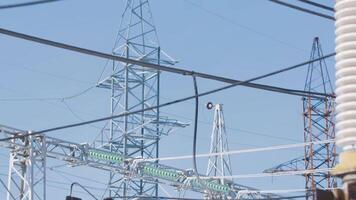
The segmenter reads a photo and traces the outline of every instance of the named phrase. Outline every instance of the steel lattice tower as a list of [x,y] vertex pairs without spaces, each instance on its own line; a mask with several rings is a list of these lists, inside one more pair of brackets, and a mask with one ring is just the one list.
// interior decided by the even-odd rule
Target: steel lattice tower
[[[317,98],[309,96],[302,99],[303,105],[303,130],[304,142],[308,143],[334,139],[335,137],[334,108],[335,106],[333,97],[321,98]],[[270,169],[265,170],[266,173],[270,173],[287,171],[308,170],[331,168],[335,167],[336,155],[336,146],[332,143],[327,143],[325,144],[314,144],[305,146],[304,151],[304,156],[288,161]],[[329,94],[334,94],[325,60],[320,60],[309,64],[304,89],[305,91]],[[305,186],[307,190],[307,199],[311,199],[315,200],[317,189],[329,188],[336,187],[336,180],[327,172],[305,174]],[[311,60],[317,59],[323,57],[321,45],[318,38],[314,38],[310,59]]]
[[[224,116],[223,111],[222,104],[215,104],[214,107],[214,116],[213,127],[211,136],[210,153],[221,153],[229,151],[227,136],[225,126]],[[231,176],[232,174],[230,156],[228,155],[215,155],[209,157],[207,170],[206,172],[206,176]],[[222,184],[227,184],[232,182],[232,180],[221,179],[218,181]],[[214,197],[220,199],[224,199],[225,197],[218,196],[220,197]]]
[[[157,158],[159,154],[159,144],[160,136],[168,134],[172,127],[180,124],[178,124],[160,116],[159,108],[152,110],[116,119],[110,121],[109,126],[102,134],[102,147],[108,149],[113,152],[117,152],[127,157]],[[160,87],[160,73],[156,70],[149,69],[139,66],[115,61],[112,65],[112,73],[105,79],[99,83],[99,87],[106,88],[111,91],[110,104],[111,114],[113,115],[124,112],[128,112],[145,108],[159,105]],[[174,64],[174,61],[161,51],[158,41],[155,27],[153,23],[150,7],[148,0],[127,0],[116,42],[112,54],[151,63],[160,64]],[[114,197],[127,199],[139,196],[158,196],[158,185],[156,181],[145,181],[141,179],[135,179],[128,174],[124,176],[117,174],[111,173],[110,178],[110,196]],[[129,170],[130,166],[125,163],[124,170]]]
[[21,145],[21,148],[15,148],[11,149],[9,163],[9,169],[7,191],[7,200],[46,200],[46,149],[45,136],[30,136],[22,139],[15,139],[11,140],[11,144]]
[[[303,99],[304,136],[304,142],[315,142],[324,140],[335,139],[334,120],[334,101],[331,97],[321,99],[319,98],[307,97]],[[305,146],[304,152],[305,150],[304,161],[306,170],[320,169],[327,168],[331,168],[335,166],[336,154],[336,148],[334,143],[327,143],[325,144],[320,144]],[[311,63],[308,68],[308,71],[304,89],[310,92],[319,92],[327,94],[333,93],[333,88],[330,79],[325,60],[319,60],[321,61]],[[306,183],[306,188],[311,190],[313,193],[312,199],[315,199],[316,189],[319,188],[332,188],[336,183],[330,173],[326,172],[327,173],[314,173],[305,175]],[[315,38],[313,44],[310,58],[311,60],[323,57],[323,54],[320,43],[318,38]]]

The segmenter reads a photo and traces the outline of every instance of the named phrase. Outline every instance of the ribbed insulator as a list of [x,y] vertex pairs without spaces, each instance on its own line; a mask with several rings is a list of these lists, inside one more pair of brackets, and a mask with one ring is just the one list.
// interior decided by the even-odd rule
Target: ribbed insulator
[[336,29],[336,96],[336,142],[338,146],[342,147],[344,151],[353,149],[356,150],[356,0],[337,0],[335,5]]

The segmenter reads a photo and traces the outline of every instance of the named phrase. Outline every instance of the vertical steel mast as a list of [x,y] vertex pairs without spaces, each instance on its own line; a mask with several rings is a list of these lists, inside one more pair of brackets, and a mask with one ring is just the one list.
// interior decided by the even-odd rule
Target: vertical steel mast
[[[304,143],[316,142],[335,138],[335,112],[334,114],[335,104],[334,99],[330,97],[322,98],[309,97],[302,98],[303,104],[303,128]],[[263,172],[270,173],[287,171],[308,170],[331,168],[335,167],[337,154],[336,153],[336,146],[332,143],[328,143],[324,144],[317,144],[304,146],[304,156],[288,161]],[[308,67],[307,75],[304,87],[304,91],[316,92],[328,94],[332,94],[334,90],[331,83],[327,67],[324,58],[319,61],[311,63]],[[305,177],[305,186],[308,192],[306,199],[316,199],[318,189],[320,189],[336,187],[336,182],[329,172],[319,172],[304,175]],[[312,49],[310,57],[311,60],[323,57],[323,53],[319,39],[315,38],[313,41]]]
[[[7,200],[46,200],[46,149],[45,136],[29,136],[19,139],[14,139],[9,142],[11,143],[10,147],[14,147],[10,149],[9,169],[7,191]],[[4,132],[6,134],[7,130],[0,130],[0,132]]]
[[[305,97],[303,100],[304,135],[304,142],[315,142],[323,140],[335,139],[334,108],[334,100],[331,98],[322,98]],[[332,143],[327,143],[325,144],[309,145],[304,148],[305,153],[304,157],[305,169],[308,170],[327,168],[331,168],[335,166],[336,154],[336,146]],[[319,60],[321,61],[311,63],[308,68],[307,78],[305,84],[305,91],[316,92],[329,93],[329,94],[333,93],[333,88],[330,79],[325,60]],[[330,188],[335,186],[336,182],[329,172],[324,172],[322,173],[313,173],[305,175],[306,183],[306,188],[311,190],[313,195],[311,199],[315,199],[316,189],[319,188]],[[315,38],[313,44],[310,59],[316,59],[322,57],[323,54],[320,43],[318,38]]]
[[[170,121],[166,118],[161,118],[159,109],[152,110],[116,119],[110,120],[108,127],[102,132],[102,147],[121,154],[125,157],[156,158],[159,156],[159,141],[161,136],[167,134],[175,124]],[[112,72],[107,78],[100,82],[98,86],[109,89],[111,93],[110,102],[111,115],[113,115],[124,112],[128,112],[153,106],[159,105],[160,87],[160,72],[158,71],[131,64],[113,61],[112,66]],[[117,38],[112,53],[129,58],[151,63],[160,64],[174,64],[174,61],[162,52],[159,45],[155,26],[154,26],[148,0],[127,0],[123,14],[121,23]],[[156,181],[150,182],[139,179],[134,179],[128,174],[123,176],[119,174],[111,173],[109,182],[110,186],[110,195],[114,197],[128,199],[140,196],[158,196],[158,185]],[[130,166],[124,163],[123,170],[129,170]]]
[[[227,136],[225,126],[224,116],[222,106],[222,104],[217,104],[213,106],[214,108],[214,116],[213,127],[211,136],[210,153],[214,154],[221,153],[229,151]],[[206,176],[231,176],[232,174],[230,156],[228,155],[214,155],[209,157],[207,170],[206,172]],[[223,178],[217,181],[222,184],[227,184],[233,182],[230,180],[227,182],[227,180]],[[218,196],[214,198],[224,199],[225,197]],[[208,102],[208,109],[210,104],[212,104]]]

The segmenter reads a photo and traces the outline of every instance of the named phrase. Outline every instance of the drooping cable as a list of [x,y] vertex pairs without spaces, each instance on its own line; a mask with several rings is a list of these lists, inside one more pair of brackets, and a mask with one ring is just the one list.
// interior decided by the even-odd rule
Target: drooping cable
[[[323,144],[335,143],[335,139],[330,139],[332,140],[326,140],[310,142],[300,143],[289,144],[279,145],[270,146],[254,148],[241,149],[237,150],[233,150],[222,152],[212,153],[196,154],[196,158],[201,158],[213,156],[235,155],[240,154],[262,152],[263,152],[275,150],[281,150],[286,149],[297,148],[314,145]],[[181,156],[173,156],[156,158],[142,159],[135,159],[138,161],[142,160],[143,161],[152,161],[150,162],[157,161],[167,161],[176,160],[191,159],[193,155],[183,155]]]
[[[293,66],[274,71],[266,74],[249,79],[248,80],[235,82],[229,85],[221,87],[216,89],[201,93],[197,95],[190,96],[176,100],[150,107],[129,112],[123,112],[119,114],[92,120],[76,123],[55,127],[34,132],[24,133],[11,137],[4,138],[0,139],[0,141],[7,141],[12,139],[21,138],[32,135],[36,135],[55,131],[74,127],[81,126],[85,125],[99,122],[131,115],[140,113],[155,109],[160,108],[179,103],[193,99],[199,97],[205,96],[231,88],[238,86],[245,85],[254,81],[260,80],[274,75],[288,71],[292,69],[295,69],[306,64],[299,64]],[[190,74],[195,77],[197,73],[191,70]],[[317,96],[308,95],[312,97],[318,98]],[[1,28],[0,31],[1,33]]]
[[195,100],[195,112],[194,123],[193,142],[193,151],[192,155],[193,159],[193,165],[195,176],[199,183],[200,184],[204,187],[205,187],[208,194],[211,198],[211,193],[210,191],[203,182],[204,181],[201,181],[197,166],[196,154],[197,148],[197,139],[198,123],[199,105],[199,95],[197,83],[196,78],[194,75],[193,77],[194,90]]
[[307,13],[324,18],[335,21],[335,18],[332,16],[331,16],[317,12],[315,12],[315,11],[304,8],[288,3],[278,0],[268,0],[274,3],[278,4],[294,9]]
[[76,98],[85,94],[96,87],[95,85],[93,86],[91,86],[80,91],[71,95],[62,97],[44,97],[26,98],[0,98],[0,101],[4,102],[15,101],[57,101],[70,100]]
[[[201,177],[201,179],[242,179],[261,178],[276,177],[289,176],[293,176],[297,175],[299,176],[301,175],[314,174],[329,173],[334,169],[330,168],[321,168],[323,169],[305,170],[288,171],[269,173],[261,173],[243,174],[233,175],[221,176]],[[194,177],[190,177],[187,179],[194,179]]]
[[73,188],[74,185],[76,185],[83,189],[85,191],[92,197],[97,200],[99,200],[96,196],[91,193],[88,189],[79,183],[77,182],[73,182],[70,187],[70,197],[72,196]]
[[11,4],[5,5],[0,5],[0,9],[8,9],[22,7],[37,5],[41,4],[57,2],[58,1],[64,1],[62,0],[39,0],[37,1],[33,1],[22,3]]
[[199,175],[197,168],[196,155],[197,137],[198,121],[199,105],[199,101],[197,83],[196,78],[197,77],[193,76],[194,89],[195,99],[195,113],[194,124],[193,141],[193,164],[195,175],[199,181],[200,178]]
[[187,3],[192,6],[193,6],[210,15],[215,17],[232,25],[240,29],[244,29],[244,30],[248,31],[257,35],[276,42],[285,46],[288,47],[295,49],[301,52],[305,52],[305,50],[299,48],[294,45],[282,40],[281,39],[269,34],[262,32],[244,24],[239,23],[236,21],[230,18],[225,17],[225,16],[218,13],[213,10],[207,8],[199,4],[198,2],[189,0],[185,0],[183,1]]
[[334,13],[334,8],[318,3],[314,2],[315,1],[305,0],[298,0],[301,2],[309,4],[320,8],[323,9],[330,11],[333,11]]
[[[327,94],[312,92],[308,92],[300,90],[292,90],[284,88],[277,87],[254,83],[241,81],[239,80],[203,73],[177,68],[155,64],[142,61],[105,53],[93,50],[83,48],[67,44],[57,42],[21,33],[1,28],[0,29],[0,33],[5,35],[30,41],[50,46],[68,50],[84,54],[102,58],[108,59],[140,66],[156,70],[178,74],[186,76],[194,76],[198,77],[217,81],[232,84],[241,83],[241,85],[248,87],[264,90],[300,96],[306,96],[315,95],[324,97],[327,96],[334,96],[331,94]],[[335,53],[331,53],[323,57],[308,61],[291,67],[290,69],[292,69],[300,67],[335,55]]]

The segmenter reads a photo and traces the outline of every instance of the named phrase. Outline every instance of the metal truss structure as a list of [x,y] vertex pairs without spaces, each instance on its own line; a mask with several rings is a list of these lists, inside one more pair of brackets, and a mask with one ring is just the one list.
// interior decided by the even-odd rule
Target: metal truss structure
[[[94,148],[87,144],[80,144],[59,139],[42,135],[27,136],[10,141],[0,142],[0,147],[10,148],[11,152],[10,160],[9,181],[7,188],[7,200],[46,200],[46,158],[60,160],[71,166],[85,166],[107,171],[115,174],[126,175],[133,179],[138,179],[143,180],[148,183],[169,185],[180,190],[187,190],[207,194],[207,189],[215,196],[223,196],[229,199],[257,199],[280,198],[280,196],[268,193],[259,193],[257,189],[233,183],[232,181],[223,183],[215,179],[210,179],[202,174],[204,186],[197,180],[192,170],[188,170],[180,169],[160,164],[154,161],[148,161],[144,159],[129,157],[107,150]],[[28,132],[0,125],[0,138],[23,135]],[[153,197],[147,194],[137,195],[133,198],[148,197]],[[13,166],[22,160],[21,168],[14,168]],[[32,143],[24,142],[32,139]],[[131,168],[125,168],[128,164]]]
[[[315,142],[323,140],[335,139],[335,133],[334,110],[335,104],[333,98],[321,98],[306,97],[302,98],[303,104],[304,142]],[[325,144],[316,144],[304,146],[304,156],[281,164],[265,171],[267,173],[271,173],[284,171],[307,170],[311,170],[325,168],[333,168],[336,163],[336,147],[334,143],[327,143]],[[309,92],[334,93],[325,61],[323,59],[317,62],[314,62],[309,65],[304,89]],[[316,199],[316,190],[319,189],[336,187],[336,182],[329,172],[320,172],[303,175],[305,176],[305,187],[309,191],[307,199]],[[312,51],[310,56],[310,60],[319,58],[323,56],[322,49],[318,38],[315,38],[313,42]]]
[[[228,143],[225,126],[224,116],[223,111],[222,104],[215,104],[214,107],[214,116],[213,127],[211,136],[210,153],[214,154],[215,153],[220,153],[229,151]],[[229,155],[217,155],[213,156],[210,156],[208,162],[208,168],[207,166],[206,176],[231,176],[232,174],[231,163]],[[232,180],[220,179],[216,180],[222,184],[223,184],[233,181]],[[223,199],[228,198],[225,196],[220,196],[216,198]]]
[[[122,155],[126,158],[130,157],[149,158],[157,158],[159,155],[159,142],[161,136],[168,135],[172,128],[179,127],[185,127],[185,124],[161,116],[159,108],[120,118],[111,120],[102,133],[102,140],[95,143],[100,145],[100,147]],[[113,62],[111,74],[99,83],[97,87],[109,89],[111,94],[110,99],[111,115],[159,105],[160,95],[160,72],[139,66],[125,63]],[[157,37],[156,29],[153,23],[150,7],[148,0],[127,0],[116,42],[113,48],[113,54],[150,63],[172,65],[176,63],[160,49]],[[110,196],[116,198],[141,195],[158,196],[158,184],[154,181],[148,182],[142,179],[137,180],[112,173],[110,176]],[[123,167],[129,171],[131,166],[127,165]]]
[[[24,200],[22,199],[37,200],[46,200],[46,139],[42,136],[30,136],[22,139],[15,139],[9,142],[10,154],[9,162],[8,183],[7,189],[12,192],[7,192],[7,200],[15,199]],[[12,132],[7,130],[3,128],[1,132],[8,136],[12,136]]]
[[[180,169],[160,164],[156,161],[147,161],[147,159],[154,159],[159,157],[159,142],[161,137],[169,134],[173,129],[186,127],[187,124],[161,116],[159,108],[139,113],[111,120],[101,133],[99,138],[91,144],[87,143],[81,144],[43,135],[25,136],[28,132],[0,125],[0,138],[23,135],[23,137],[0,143],[0,147],[10,148],[10,158],[7,191],[7,200],[46,200],[46,162],[48,158],[62,161],[71,166],[86,166],[109,172],[109,196],[115,199],[127,199],[154,198],[158,196],[158,184],[164,184],[172,186],[180,190],[187,190],[207,194],[212,194],[216,197],[222,197],[230,199],[266,199],[280,196],[267,193],[261,193],[256,189],[237,184],[231,181],[211,179],[203,175],[203,185],[196,179],[191,170]],[[98,83],[97,87],[108,89],[110,93],[110,105],[111,115],[160,105],[160,72],[135,65],[113,61],[111,70],[109,75]],[[153,22],[148,0],[127,0],[117,39],[112,52],[113,54],[150,63],[172,65],[176,62],[161,50],[157,38],[156,29]],[[223,123],[220,115],[219,123]]]

